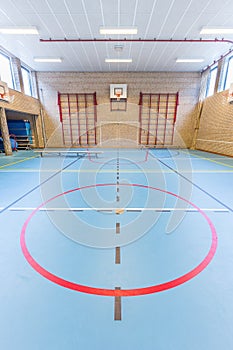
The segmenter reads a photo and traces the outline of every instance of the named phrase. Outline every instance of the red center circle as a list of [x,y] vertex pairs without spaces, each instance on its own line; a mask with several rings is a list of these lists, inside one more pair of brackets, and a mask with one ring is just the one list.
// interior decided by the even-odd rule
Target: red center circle
[[73,290],[85,293],[104,296],[120,296],[124,297],[129,296],[137,296],[155,293],[167,290],[178,286],[192,279],[205,269],[214,257],[217,247],[217,236],[215,228],[208,216],[201,209],[191,202],[184,198],[171,192],[150,186],[138,184],[126,184],[124,183],[118,185],[120,186],[129,186],[143,188],[163,192],[186,202],[194,208],[204,217],[208,224],[211,232],[211,245],[207,254],[201,262],[196,267],[185,274],[177,278],[164,283],[153,285],[148,287],[132,289],[124,289],[118,290],[112,289],[96,288],[89,286],[78,284],[61,278],[45,269],[33,258],[28,249],[26,243],[26,230],[29,223],[33,217],[43,206],[59,197],[76,191],[98,187],[116,186],[116,184],[111,183],[107,184],[96,184],[73,189],[59,194],[49,199],[37,207],[30,215],[25,222],[21,231],[20,242],[22,251],[26,259],[33,269],[50,281],[63,287]]

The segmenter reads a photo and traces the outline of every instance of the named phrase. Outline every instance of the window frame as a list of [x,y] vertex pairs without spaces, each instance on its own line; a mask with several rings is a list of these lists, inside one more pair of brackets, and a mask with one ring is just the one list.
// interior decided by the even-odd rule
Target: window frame
[[[23,82],[24,90],[25,95],[33,97],[33,88],[32,79],[31,70],[24,65],[21,64],[21,69]],[[30,91],[30,95],[25,92],[25,83],[23,77],[23,70],[27,72],[28,73],[29,81],[28,79]]]
[[[9,88],[11,89],[15,89],[15,79],[13,71],[12,62],[11,57],[2,51],[0,49],[0,56],[2,56],[6,58],[8,60],[9,64],[10,71],[11,77],[11,81],[12,85],[10,87],[9,82],[6,82]],[[0,80],[2,80],[1,71],[0,73]]]
[[216,70],[215,82],[216,84],[216,79],[218,71],[218,65],[217,65],[212,68],[210,70],[208,75],[206,88],[205,97],[206,98],[214,95],[214,91],[213,94],[209,94],[210,83],[211,81],[211,76],[214,70],[215,72]]
[[[231,60],[233,65],[233,55],[231,55],[227,60],[227,62],[224,74],[224,79],[223,90],[226,90],[230,88],[228,86],[226,89],[226,85],[228,76],[230,61],[231,63]],[[232,81],[233,83],[233,80]]]

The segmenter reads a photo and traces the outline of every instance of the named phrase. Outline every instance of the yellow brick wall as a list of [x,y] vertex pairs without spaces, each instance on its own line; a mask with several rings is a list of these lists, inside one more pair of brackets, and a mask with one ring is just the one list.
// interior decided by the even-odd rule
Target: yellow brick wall
[[40,103],[38,99],[25,95],[25,94],[15,90],[9,89],[9,93],[12,100],[11,102],[5,102],[0,100],[0,107],[5,108],[7,116],[12,115],[11,119],[22,119],[22,115],[25,114],[25,118],[30,120],[32,129],[33,128],[32,119],[35,115],[35,120],[36,130],[32,130],[34,135],[37,134],[38,138],[36,146],[39,147],[43,147],[44,144],[43,141],[40,110]]
[[[196,109],[196,105],[198,100],[201,80],[200,73],[141,72],[116,72],[112,73],[106,72],[100,73],[56,72],[37,72],[37,78],[41,101],[44,107],[46,135],[49,147],[59,147],[63,146],[61,125],[59,119],[59,112],[57,104],[57,92],[64,93],[97,93],[97,106],[98,118],[97,122],[98,130],[98,143],[101,143],[101,135],[105,135],[107,129],[106,123],[125,123],[126,127],[121,127],[121,131],[124,135],[132,133],[128,140],[136,139],[135,126],[138,123],[139,111],[138,105],[140,92],[147,93],[175,93],[179,90],[179,103],[177,121],[175,131],[174,146],[181,147],[188,147],[191,145],[195,119]],[[109,100],[109,85],[118,83],[127,84],[128,90],[128,103],[126,112],[111,112]],[[115,138],[115,125],[113,128],[109,127],[109,138]],[[101,134],[101,128],[104,124],[104,129]],[[127,124],[130,125],[127,132]]]

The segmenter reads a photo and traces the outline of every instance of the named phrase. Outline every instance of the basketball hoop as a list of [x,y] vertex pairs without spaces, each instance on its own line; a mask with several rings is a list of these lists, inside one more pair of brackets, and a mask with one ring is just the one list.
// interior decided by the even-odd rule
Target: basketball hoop
[[117,101],[119,102],[120,101],[121,93],[116,93]]
[[126,111],[127,107],[127,84],[110,84],[110,110],[113,111]]

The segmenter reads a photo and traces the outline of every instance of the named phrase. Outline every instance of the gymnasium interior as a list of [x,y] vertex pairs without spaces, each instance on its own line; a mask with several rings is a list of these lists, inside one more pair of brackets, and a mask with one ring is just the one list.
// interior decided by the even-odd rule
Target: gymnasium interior
[[0,278],[0,349],[5,350],[214,350],[233,348],[233,230],[233,15],[233,2],[227,0],[75,0],[0,0]]

